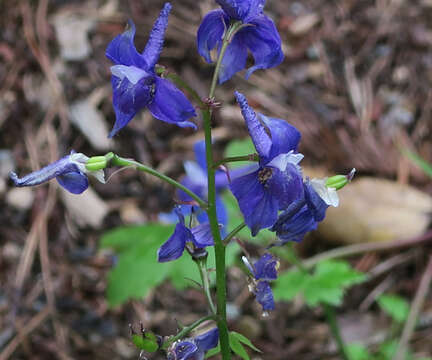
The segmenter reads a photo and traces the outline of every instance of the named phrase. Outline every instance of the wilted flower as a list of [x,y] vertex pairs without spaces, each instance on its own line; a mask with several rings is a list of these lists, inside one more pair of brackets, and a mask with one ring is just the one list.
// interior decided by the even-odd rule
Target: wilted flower
[[55,162],[50,164],[39,170],[31,173],[21,178],[18,177],[16,173],[12,172],[10,176],[16,186],[21,187],[38,185],[51,179],[56,178],[60,185],[73,194],[79,194],[86,190],[89,184],[88,182],[87,173],[89,173],[97,178],[100,182],[105,183],[103,170],[89,171],[86,168],[86,164],[89,159],[86,155],[72,151],[71,154],[66,156]]
[[134,45],[135,27],[133,22],[129,20],[130,28],[122,34],[113,39],[106,50],[106,56],[116,64],[111,67],[113,95],[113,104],[116,116],[116,121],[109,137],[113,136],[129,122],[136,114],[140,110],[147,107],[155,118],[170,123],[174,123],[181,127],[191,127],[196,128],[195,124],[186,120],[196,115],[194,108],[182,92],[169,81],[156,75],[155,66],[162,50],[165,32],[168,22],[168,18],[171,7],[170,3],[166,3],[154,25],[143,53],[138,53]]
[[248,104],[246,98],[237,91],[236,96],[253,142],[259,156],[259,164],[248,174],[238,177],[231,182],[230,189],[237,199],[246,223],[254,236],[263,228],[271,227],[276,221],[280,210],[285,210],[296,200],[302,196],[303,190],[303,183],[301,171],[298,164],[304,156],[296,151],[301,135],[295,127],[280,119],[270,118],[260,114],[256,114]]
[[284,56],[281,49],[281,39],[273,21],[268,16],[263,13],[263,8],[266,0],[216,0],[222,9],[214,10],[208,13],[204,18],[198,30],[197,39],[198,50],[200,54],[208,63],[212,62],[210,51],[216,47],[220,51],[222,40],[226,30],[232,21],[239,21],[244,24],[233,37],[227,49],[223,58],[219,75],[219,82],[222,83],[230,78],[237,72],[245,68],[249,49],[254,58],[254,65],[246,72],[246,79],[257,69],[265,69],[277,66],[282,62]]
[[219,338],[218,328],[214,328],[200,335],[173,343],[169,350],[168,349],[167,358],[169,360],[203,360],[207,351],[217,346]]
[[158,249],[158,262],[166,262],[174,260],[181,256],[187,246],[191,253],[201,253],[204,248],[208,246],[212,246],[214,244],[209,223],[200,224],[190,229],[186,227],[184,217],[179,208],[175,208],[179,221],[176,226],[173,235]]
[[249,262],[246,257],[243,257],[243,261],[252,274],[253,276],[252,283],[250,287],[252,292],[255,294],[257,300],[261,305],[264,311],[274,310],[275,307],[273,295],[270,285],[270,281],[276,280],[277,276],[277,269],[279,265],[278,261],[270,254],[266,253],[256,262],[252,266]]

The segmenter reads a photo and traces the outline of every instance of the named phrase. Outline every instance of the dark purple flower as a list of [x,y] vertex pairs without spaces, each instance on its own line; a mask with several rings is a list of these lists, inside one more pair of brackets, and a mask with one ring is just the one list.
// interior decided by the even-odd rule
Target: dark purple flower
[[277,269],[279,265],[278,261],[270,254],[266,252],[258,261],[251,265],[246,257],[243,257],[243,261],[250,271],[253,277],[251,286],[250,287],[251,291],[255,294],[257,300],[261,305],[264,311],[274,310],[275,307],[273,295],[269,282],[277,279]]
[[103,183],[105,182],[103,170],[93,171],[88,171],[85,166],[89,158],[83,154],[72,151],[71,154],[66,156],[55,162],[50,164],[39,170],[31,173],[21,178],[18,177],[16,173],[12,172],[10,176],[16,186],[21,187],[38,185],[55,178],[62,187],[74,194],[80,194],[88,188],[88,179],[86,174],[90,173]]
[[218,328],[214,328],[200,335],[173,343],[168,351],[167,358],[169,360],[203,360],[207,351],[217,346],[219,338]]
[[135,27],[133,22],[129,21],[130,28],[113,39],[107,48],[106,55],[115,65],[111,67],[113,95],[113,104],[116,116],[114,127],[108,137],[114,136],[121,129],[143,108],[147,107],[155,118],[170,123],[174,123],[181,127],[191,127],[196,128],[195,124],[187,120],[196,115],[194,108],[182,92],[169,81],[156,75],[155,67],[163,47],[164,35],[168,22],[168,18],[171,7],[170,3],[166,3],[154,25],[143,53],[138,53],[134,45]]
[[216,47],[220,50],[222,40],[226,30],[229,26],[231,21],[241,21],[244,25],[234,36],[231,42],[228,46],[222,62],[221,69],[219,75],[219,83],[229,80],[235,73],[246,67],[246,62],[248,54],[248,50],[252,53],[254,60],[254,65],[247,70],[246,79],[257,69],[267,69],[279,65],[283,60],[284,56],[281,47],[281,39],[273,21],[268,16],[263,13],[263,8],[266,0],[216,0],[221,7],[221,9],[211,11],[204,18],[198,30],[197,39],[198,52],[208,63],[212,62],[210,51]]
[[208,246],[212,246],[214,244],[211,232],[210,225],[206,223],[198,225],[189,229],[185,224],[184,217],[180,209],[174,209],[176,210],[179,221],[176,226],[173,235],[158,249],[158,262],[166,262],[174,260],[180,257],[183,253],[186,247],[186,246],[190,246],[191,253],[195,253],[195,249],[203,249]]
[[246,223],[254,236],[263,228],[271,227],[277,220],[278,212],[287,208],[303,194],[303,183],[301,171],[298,164],[304,156],[296,152],[301,135],[295,127],[280,119],[270,118],[260,114],[256,114],[248,104],[246,98],[237,91],[235,95],[240,106],[250,134],[259,156],[259,164],[247,174],[234,179],[229,187],[237,199]]
[[336,189],[326,186],[325,179],[307,179],[304,183],[304,192],[302,197],[292,204],[284,211],[280,215],[275,223],[270,230],[276,232],[278,240],[274,245],[279,246],[291,241],[301,241],[308,231],[315,230],[320,222],[324,219],[327,208],[331,205],[337,207],[339,203],[339,201]]

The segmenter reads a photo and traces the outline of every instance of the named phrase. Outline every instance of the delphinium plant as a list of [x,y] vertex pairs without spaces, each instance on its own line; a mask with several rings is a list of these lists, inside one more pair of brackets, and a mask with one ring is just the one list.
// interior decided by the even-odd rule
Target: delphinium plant
[[[159,250],[149,255],[162,263],[170,263],[181,257],[186,257],[195,263],[208,304],[208,314],[192,324],[184,326],[176,335],[162,337],[149,331],[133,332],[133,343],[144,352],[165,351],[169,360],[200,359],[220,351],[223,360],[231,359],[232,351],[243,358],[249,358],[243,345],[256,349],[250,341],[242,335],[228,329],[226,312],[226,255],[236,235],[245,228],[249,228],[251,238],[265,229],[273,234],[271,246],[263,247],[260,259],[252,259],[245,253],[243,257],[250,287],[265,315],[275,307],[271,284],[277,279],[278,261],[269,249],[299,241],[323,220],[328,206],[339,206],[337,191],[350,181],[354,173],[323,179],[304,178],[300,164],[304,156],[297,151],[302,134],[286,121],[258,113],[249,105],[246,96],[237,91],[233,94],[239,106],[255,149],[253,153],[230,156],[219,162],[214,161],[212,141],[212,114],[215,107],[220,105],[215,97],[215,88],[246,67],[248,52],[252,54],[254,64],[246,72],[246,79],[256,70],[277,67],[284,59],[280,37],[274,23],[263,11],[265,0],[215,0],[221,7],[206,14],[198,30],[197,37],[198,53],[209,63],[213,63],[211,52],[216,49],[215,67],[208,96],[202,100],[193,89],[174,73],[167,74],[164,68],[157,65],[163,46],[171,5],[166,3],[154,25],[144,50],[139,53],[134,45],[135,25],[131,20],[127,30],[113,39],[107,48],[106,55],[114,63],[111,67],[114,111],[116,118],[110,137],[118,134],[141,110],[146,109],[157,119],[180,127],[203,128],[206,137],[195,145],[196,162],[185,162],[186,177],[177,181],[141,163],[110,152],[105,155],[89,157],[83,154],[74,152],[38,171],[20,178],[14,172],[11,177],[16,186],[34,186],[55,178],[62,187],[74,194],[80,194],[89,187],[88,175],[92,175],[104,183],[104,169],[111,167],[133,167],[156,177],[177,188],[178,203],[172,213],[164,216],[176,220],[175,230],[163,241],[157,238]],[[229,189],[236,199],[244,220],[227,232],[228,214],[220,194],[223,189]],[[212,247],[214,256],[216,294],[214,294],[209,273],[208,254]],[[329,307],[329,320],[339,343],[342,355],[346,357],[334,318]],[[230,162],[249,161],[250,165],[230,170]],[[184,91],[194,100],[195,107],[183,92]],[[197,120],[196,108],[202,113]]]

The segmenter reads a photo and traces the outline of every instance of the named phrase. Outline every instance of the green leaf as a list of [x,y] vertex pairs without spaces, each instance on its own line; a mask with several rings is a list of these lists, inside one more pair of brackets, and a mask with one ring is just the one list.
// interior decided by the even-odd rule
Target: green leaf
[[[230,142],[227,146],[225,150],[224,157],[231,157],[247,155],[256,153],[256,150],[251,139],[250,138],[246,138],[241,140],[234,140]],[[235,168],[247,165],[252,163],[247,161],[243,161],[241,162],[230,162],[229,165],[230,168]]]
[[274,283],[273,292],[275,300],[280,300],[289,301],[293,299],[297,295],[303,291],[304,286],[311,276],[297,270],[290,270],[292,271],[287,271],[279,275],[277,279]]
[[371,355],[366,347],[363,345],[355,343],[353,343],[345,346],[346,351],[350,360],[369,360],[371,359]]
[[431,177],[432,177],[432,165],[430,164],[422,158],[417,154],[413,152],[406,150],[402,150],[403,154],[408,157],[411,161],[422,169],[424,173]]
[[395,321],[399,323],[404,323],[407,319],[410,307],[407,301],[403,298],[397,295],[386,294],[378,297],[378,303],[381,309],[385,312]]
[[[167,279],[178,289],[183,289],[193,284],[193,280],[199,282],[200,278],[196,265],[187,253],[177,260],[165,263],[157,263],[157,250],[171,235],[174,230],[174,225],[148,224],[141,226],[121,227],[104,234],[101,240],[101,247],[114,249],[118,258],[117,263],[108,275],[107,298],[110,306],[120,305],[132,297],[138,299],[146,296],[151,289],[157,286]],[[231,244],[227,248],[227,265],[232,264],[239,251],[238,244]],[[214,248],[208,247],[208,268],[214,267]]]
[[253,350],[257,352],[262,352],[256,347],[255,347],[249,339],[243,335],[237,332],[233,331],[231,331],[230,334],[242,343],[253,349]]
[[229,341],[230,347],[232,351],[243,359],[246,360],[250,360],[250,358],[248,354],[244,348],[242,344],[235,335],[233,335],[230,331],[229,336]]
[[365,274],[360,273],[353,269],[348,262],[342,261],[336,261],[332,260],[318,263],[314,272],[312,275],[295,270],[292,270],[281,274],[275,282],[274,291],[274,296],[276,300],[292,300],[296,295],[301,294],[309,306],[316,306],[322,303],[333,305],[340,305],[342,301],[344,290],[353,285],[363,282],[366,278]]

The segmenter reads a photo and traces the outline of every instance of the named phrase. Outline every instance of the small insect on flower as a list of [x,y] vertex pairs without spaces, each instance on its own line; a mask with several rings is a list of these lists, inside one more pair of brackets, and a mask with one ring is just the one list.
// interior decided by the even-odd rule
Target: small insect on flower
[[64,157],[57,161],[46,166],[39,170],[19,178],[16,173],[12,172],[10,177],[16,186],[20,187],[29,186],[33,186],[41,184],[55,178],[62,187],[74,194],[79,194],[85,191],[89,186],[87,174],[90,174],[97,178],[100,182],[105,183],[104,174],[103,169],[92,171],[87,169],[86,165],[90,158],[83,154],[72,151],[71,154]]

